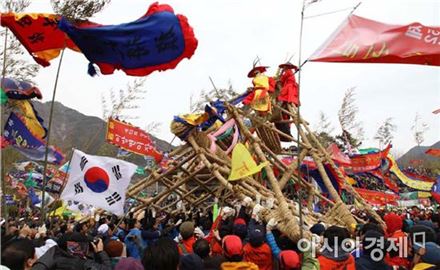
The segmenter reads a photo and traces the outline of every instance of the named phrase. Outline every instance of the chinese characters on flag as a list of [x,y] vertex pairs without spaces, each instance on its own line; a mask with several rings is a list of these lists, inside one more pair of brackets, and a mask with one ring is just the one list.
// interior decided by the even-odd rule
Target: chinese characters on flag
[[324,45],[311,56],[310,61],[325,62],[346,62],[391,63],[420,64],[427,65],[440,66],[440,27],[433,27],[421,25],[420,23],[414,23],[407,25],[390,25],[352,15],[343,23],[327,41]]
[[60,15],[39,13],[25,13],[21,14],[7,13],[1,14],[1,25],[10,29],[21,43],[33,57],[37,63],[45,67],[50,65],[49,61],[55,58],[59,55],[61,50],[67,47],[76,51],[80,51],[77,47],[67,35],[58,28],[58,24],[60,17]]
[[373,153],[361,155],[358,155],[350,157],[351,161],[351,171],[354,173],[366,172],[374,170],[380,167],[381,165],[382,160],[386,158],[390,150],[391,146],[392,145],[388,145],[387,148],[377,153]]
[[107,133],[106,138],[108,142],[117,146],[123,149],[140,155],[151,156],[155,159],[158,164],[162,160],[163,156],[156,148],[152,140],[149,135],[144,131],[139,128],[115,119],[110,118],[108,122]]
[[373,205],[383,206],[389,204],[393,205],[397,205],[397,201],[399,198],[399,196],[395,194],[391,194],[365,189],[359,188],[355,188],[356,192],[364,199],[369,203]]

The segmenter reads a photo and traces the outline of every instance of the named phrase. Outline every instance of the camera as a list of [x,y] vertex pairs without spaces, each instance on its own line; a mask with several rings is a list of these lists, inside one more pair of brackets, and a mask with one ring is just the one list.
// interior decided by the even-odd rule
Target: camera
[[131,241],[135,240],[136,238],[136,236],[134,235],[130,235],[126,237],[128,238],[127,239]]
[[99,237],[94,237],[92,243],[93,241],[93,244],[97,245],[99,242],[101,238]]

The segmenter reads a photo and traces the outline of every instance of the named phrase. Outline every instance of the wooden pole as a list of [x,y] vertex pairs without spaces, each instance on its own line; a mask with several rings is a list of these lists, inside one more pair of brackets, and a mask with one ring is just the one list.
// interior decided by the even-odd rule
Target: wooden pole
[[50,138],[52,123],[53,118],[54,104],[56,93],[59,78],[60,70],[61,66],[65,49],[63,49],[61,53],[56,75],[54,86],[50,111],[48,128],[46,142],[46,147],[44,163],[43,177],[42,190],[42,197],[41,210],[42,220],[43,224],[46,220],[45,199],[45,191],[47,184],[47,177],[46,177],[48,161],[49,146],[50,142]]
[[73,148],[72,148],[69,160],[67,166],[67,172],[66,170],[65,175],[63,179],[63,184],[58,195],[58,201],[60,198],[61,194],[63,191],[65,187],[68,174],[69,174],[70,166],[73,155],[75,149]]
[[[6,174],[5,166],[6,162],[2,152],[1,159],[1,193],[2,195],[1,202],[3,209],[4,213],[3,214],[6,222],[5,227],[7,231],[9,227],[8,216],[9,214],[6,208],[5,188]],[[8,28],[6,28],[5,33],[4,50],[3,55],[3,59],[2,82],[3,82],[6,76],[6,58],[7,46]]]

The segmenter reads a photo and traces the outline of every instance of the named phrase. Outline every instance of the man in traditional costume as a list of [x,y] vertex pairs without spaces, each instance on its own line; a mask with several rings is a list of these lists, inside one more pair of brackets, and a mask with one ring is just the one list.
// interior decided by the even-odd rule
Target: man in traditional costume
[[281,90],[278,96],[278,101],[292,103],[297,107],[299,106],[299,96],[298,85],[295,78],[294,74],[292,70],[298,71],[298,67],[288,62],[285,63],[278,66],[281,70],[280,78]]
[[253,87],[251,88],[252,92],[243,100],[243,104],[248,105],[260,114],[264,115],[271,112],[271,102],[269,93],[273,93],[275,86],[275,81],[273,78],[269,77],[264,74],[268,67],[266,66],[255,66],[248,74],[248,78],[253,78],[252,81]]
[[[293,69],[298,70],[297,66],[294,65],[289,62],[279,65],[281,72],[279,78],[279,93],[276,99],[283,104],[280,105],[287,110],[287,104],[293,104],[298,108],[299,104],[298,85],[294,77]],[[291,136],[290,127],[290,123],[285,123],[275,122],[276,128],[286,134]],[[286,121],[290,119],[289,115],[285,113],[281,113],[281,120]],[[284,137],[280,137],[281,141],[288,142],[292,140]]]

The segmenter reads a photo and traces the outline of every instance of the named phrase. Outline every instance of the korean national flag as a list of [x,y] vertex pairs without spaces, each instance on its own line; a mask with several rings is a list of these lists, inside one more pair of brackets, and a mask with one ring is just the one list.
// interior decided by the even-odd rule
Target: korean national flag
[[118,215],[123,215],[123,208],[125,201],[125,193],[131,179],[137,168],[137,165],[124,161],[108,157],[88,155],[78,150],[74,150],[70,165],[69,175],[67,183],[60,197],[65,201],[71,200],[91,205],[95,207],[103,209]]

